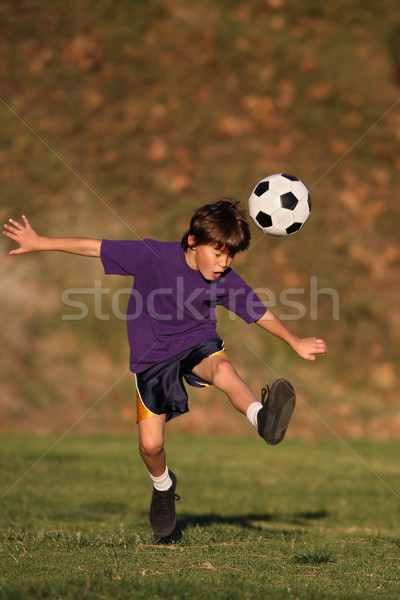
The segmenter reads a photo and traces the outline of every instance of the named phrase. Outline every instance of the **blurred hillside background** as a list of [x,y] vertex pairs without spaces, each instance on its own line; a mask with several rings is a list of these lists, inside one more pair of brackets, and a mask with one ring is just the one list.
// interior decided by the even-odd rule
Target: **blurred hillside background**
[[[267,238],[252,225],[252,249],[235,260],[236,270],[255,287],[271,289],[270,304],[278,315],[296,315],[297,308],[273,302],[285,288],[304,288],[304,294],[289,293],[288,298],[304,305],[304,318],[286,322],[299,336],[322,336],[329,344],[330,355],[313,363],[303,361],[278,340],[221,312],[219,332],[238,371],[255,390],[278,375],[292,379],[300,397],[290,435],[311,437],[338,435],[377,438],[400,437],[399,373],[400,341],[399,152],[400,130],[400,18],[395,0],[338,0],[332,3],[315,0],[167,0],[97,1],[22,0],[0,3],[0,214],[4,221],[25,213],[42,235],[179,240],[195,207],[226,194],[240,199],[244,207],[255,183],[267,175],[281,171],[297,175],[311,190],[313,213],[301,232],[287,239]],[[135,431],[135,393],[133,376],[128,373],[128,351],[124,322],[115,314],[128,300],[117,291],[130,285],[127,279],[104,275],[98,260],[53,253],[8,257],[13,244],[4,237],[1,252],[0,431],[63,432],[79,420],[76,431]],[[212,390],[191,390],[191,413],[171,423],[171,430],[254,435],[246,420],[227,406],[227,400]],[[64,319],[81,311],[62,302],[64,290],[86,287],[86,292],[69,296],[88,305],[88,316],[80,321]],[[312,291],[311,284],[337,291],[340,303],[337,316],[331,294]],[[91,290],[97,285],[103,289],[96,306]]]

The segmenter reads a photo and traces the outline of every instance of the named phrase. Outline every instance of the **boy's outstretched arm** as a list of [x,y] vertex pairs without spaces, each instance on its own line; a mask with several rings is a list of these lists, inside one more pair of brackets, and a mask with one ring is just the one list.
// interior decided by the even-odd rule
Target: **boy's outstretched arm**
[[19,248],[10,251],[9,255],[15,255],[32,252],[41,251],[47,251],[51,250],[71,253],[85,256],[100,257],[101,240],[89,238],[79,238],[75,237],[65,238],[60,238],[39,236],[31,226],[26,216],[22,215],[24,225],[13,219],[9,219],[8,223],[4,225],[3,235],[9,238],[19,244]]
[[292,333],[280,320],[269,308],[264,315],[256,323],[265,330],[286,342],[304,359],[315,361],[315,355],[318,354],[324,356],[328,353],[328,349],[324,340],[313,337],[311,338],[300,338]]

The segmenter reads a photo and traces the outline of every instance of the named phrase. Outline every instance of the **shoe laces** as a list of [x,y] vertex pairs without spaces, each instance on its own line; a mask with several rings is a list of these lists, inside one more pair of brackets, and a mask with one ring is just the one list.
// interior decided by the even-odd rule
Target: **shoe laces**
[[171,490],[167,490],[166,492],[159,492],[155,497],[153,502],[157,509],[157,513],[169,513],[170,511],[171,502],[180,500],[180,496],[176,493]]
[[267,387],[263,387],[261,390],[261,402],[263,405],[267,402],[270,390],[267,380],[265,380],[265,386]]

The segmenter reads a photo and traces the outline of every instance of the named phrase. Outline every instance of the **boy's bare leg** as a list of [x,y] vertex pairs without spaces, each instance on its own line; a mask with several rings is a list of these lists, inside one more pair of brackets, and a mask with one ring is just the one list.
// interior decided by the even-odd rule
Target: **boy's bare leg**
[[290,382],[284,379],[278,379],[272,385],[268,393],[268,401],[261,403],[236,372],[229,361],[224,356],[214,355],[205,359],[193,369],[193,373],[226,393],[231,403],[237,410],[246,415],[248,419],[257,429],[259,434],[268,444],[273,445],[280,443],[285,434],[295,406],[295,392]]
[[139,434],[139,448],[140,454],[148,469],[151,475],[158,477],[162,475],[166,469],[166,455],[164,447],[165,415],[160,415],[141,420],[138,424]]
[[222,391],[225,392],[233,406],[240,412],[245,415],[249,406],[254,402],[260,401],[237,373],[228,359],[220,355],[215,355],[206,358],[202,361],[193,369],[193,373],[205,381],[213,385]]
[[177,483],[177,479],[174,473],[167,469],[166,462],[166,456],[164,448],[164,434],[166,418],[164,414],[144,419],[139,422],[139,448],[141,456],[145,463],[148,469],[154,484],[149,516],[151,528],[156,535],[161,538],[169,536],[175,528],[176,524],[175,501],[180,498],[175,493]]

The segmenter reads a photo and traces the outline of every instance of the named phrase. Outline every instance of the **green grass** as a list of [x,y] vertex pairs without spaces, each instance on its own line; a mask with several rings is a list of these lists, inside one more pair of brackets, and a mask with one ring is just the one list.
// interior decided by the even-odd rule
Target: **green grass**
[[400,550],[397,446],[393,443],[352,442],[351,449],[336,441],[308,442],[288,440],[276,448],[266,447],[259,439],[241,440],[204,437],[173,436],[167,445],[169,463],[178,475],[178,524],[176,533],[169,542],[157,542],[150,531],[147,515],[151,489],[147,474],[138,457],[135,437],[68,437],[53,447],[56,438],[28,436],[4,436],[1,441],[1,492],[0,513],[1,535],[0,598],[9,600],[22,598],[41,599],[211,598],[399,598],[399,570]]

